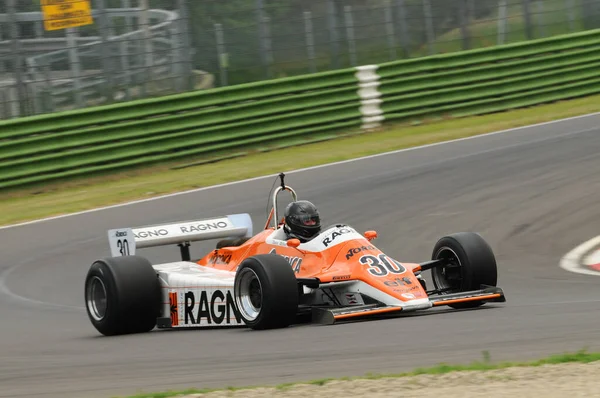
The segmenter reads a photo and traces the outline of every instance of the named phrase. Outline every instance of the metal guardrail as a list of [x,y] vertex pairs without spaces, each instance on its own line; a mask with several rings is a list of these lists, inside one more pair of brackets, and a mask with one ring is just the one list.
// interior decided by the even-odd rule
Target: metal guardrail
[[[181,36],[186,32],[177,12],[167,10],[147,9],[144,17],[153,22],[145,28],[116,35],[78,37],[75,31],[68,31],[65,38],[43,38],[43,16],[41,12],[16,13],[17,23],[34,23],[37,39],[19,39],[20,53],[33,55],[24,57],[25,69],[23,89],[30,101],[30,114],[39,114],[80,108],[124,100],[130,100],[184,91],[192,69],[187,61],[191,49],[183,47]],[[0,83],[2,90],[0,118],[4,119],[22,116],[19,111],[17,82],[3,77]],[[128,18],[134,27],[144,11],[139,8],[112,8],[106,10],[106,19]],[[14,51],[9,40],[0,41],[0,54]],[[6,14],[0,14],[0,23],[8,23],[10,17]],[[99,10],[92,10],[95,21],[99,16]]]

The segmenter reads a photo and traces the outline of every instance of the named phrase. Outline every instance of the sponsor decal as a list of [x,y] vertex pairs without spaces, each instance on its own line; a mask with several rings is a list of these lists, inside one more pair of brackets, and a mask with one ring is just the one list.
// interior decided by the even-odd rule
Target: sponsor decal
[[229,224],[224,221],[217,221],[219,222],[205,223],[200,223],[196,225],[184,226],[180,226],[181,233],[188,233],[205,231],[210,230],[221,229],[228,228]]
[[418,285],[415,285],[409,288],[396,288],[392,290],[395,292],[405,292],[416,291],[420,288],[419,287]]
[[408,299],[414,299],[417,297],[414,294],[410,293],[402,293],[401,296]]
[[125,237],[127,236],[127,232],[125,231],[116,231],[115,236],[118,237]]
[[143,238],[155,237],[166,236],[169,234],[168,230],[162,228],[160,229],[145,230],[137,231],[138,232],[133,235],[138,239]]
[[341,227],[343,228],[339,228],[330,235],[324,239],[322,241],[323,245],[327,247],[338,237],[344,234],[351,233],[352,231],[351,229]]
[[333,275],[332,280],[347,280],[351,278],[351,275],[342,275],[340,276],[334,276]]
[[170,308],[170,312],[171,322],[172,326],[176,326],[179,324],[178,297],[177,293],[175,292],[170,292],[169,295]]
[[137,239],[154,238],[167,237],[184,236],[187,234],[217,230],[226,230],[232,226],[225,217],[224,219],[219,219],[200,221],[193,221],[175,224],[154,226],[150,226],[133,230],[134,234]]
[[300,257],[293,257],[285,255],[278,254],[276,251],[276,249],[272,249],[269,253],[270,254],[277,254],[283,257],[289,262],[291,266],[295,273],[299,273],[301,268],[301,266],[303,259]]
[[383,283],[387,286],[393,287],[400,286],[411,285],[412,283],[411,279],[408,277],[398,278],[398,277],[393,280],[388,280]]
[[214,253],[209,259],[209,263],[214,264],[228,264],[231,260],[231,254],[218,254]]
[[200,324],[204,318],[208,324],[220,324],[224,323],[228,324],[232,324],[232,316],[234,316],[237,324],[241,323],[241,317],[230,289],[225,291],[221,290],[208,291],[204,290],[199,293],[199,298],[192,290],[185,293],[184,315],[185,313],[184,321],[186,325],[193,324],[191,325]]
[[354,254],[356,254],[362,251],[374,250],[375,249],[374,246],[369,246],[363,246],[349,249],[346,255],[346,260],[348,260],[354,256]]

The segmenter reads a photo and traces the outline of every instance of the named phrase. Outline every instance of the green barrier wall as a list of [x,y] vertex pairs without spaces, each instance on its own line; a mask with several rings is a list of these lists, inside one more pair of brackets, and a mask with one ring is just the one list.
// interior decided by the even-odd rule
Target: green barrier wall
[[402,121],[432,117],[456,117],[486,113],[592,94],[600,92],[600,30],[485,49],[395,62],[277,80],[248,84],[62,113],[45,115],[0,122],[0,189],[50,181],[60,178],[87,175],[157,162],[184,158],[198,161],[238,155],[244,150],[265,146],[287,146],[330,138],[337,133],[376,127],[386,120]]
[[339,131],[360,125],[360,105],[353,68],[316,75],[229,87],[225,89],[206,91],[70,112],[13,120],[0,124],[0,188],[8,187],[116,169],[191,156],[214,158],[218,153],[225,157],[233,155],[233,151],[262,144],[293,144],[295,140],[322,140],[333,130]]
[[597,71],[600,64],[600,31],[591,31],[586,33],[499,47],[488,50],[479,50],[380,65],[378,69],[383,103],[381,107],[386,120],[413,119],[432,116],[457,117],[487,113],[591,94],[600,92],[600,76]]

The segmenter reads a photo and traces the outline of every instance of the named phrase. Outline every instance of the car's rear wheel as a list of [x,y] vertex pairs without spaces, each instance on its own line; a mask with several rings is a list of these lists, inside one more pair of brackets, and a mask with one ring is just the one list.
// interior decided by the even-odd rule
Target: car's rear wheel
[[[431,270],[433,284],[435,289],[447,294],[476,290],[480,289],[482,285],[497,286],[497,266],[494,254],[490,246],[479,234],[470,232],[460,232],[443,237],[435,244],[432,255],[432,259],[445,259],[446,266],[436,267]],[[449,305],[454,308],[470,308],[480,306],[484,302],[475,301]]]
[[273,254],[266,254],[249,257],[241,263],[236,273],[234,285],[234,295],[237,307],[244,322],[253,329],[270,329],[287,327],[294,322],[298,309],[299,298],[296,277],[290,265],[283,257]]
[[94,262],[89,269],[85,282],[85,296],[86,310],[89,318],[94,327],[105,336],[148,332],[154,328],[160,312],[161,298],[161,290],[159,281],[156,273],[148,260],[139,256],[126,256],[101,259]]

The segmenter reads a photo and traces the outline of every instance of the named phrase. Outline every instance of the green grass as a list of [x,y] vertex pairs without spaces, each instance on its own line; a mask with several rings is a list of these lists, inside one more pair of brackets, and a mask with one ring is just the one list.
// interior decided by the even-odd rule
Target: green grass
[[[442,363],[435,366],[418,368],[408,372],[391,374],[367,374],[363,376],[336,378],[327,378],[314,380],[305,382],[287,383],[274,386],[271,388],[282,389],[287,389],[300,384],[308,384],[322,386],[331,381],[344,381],[364,379],[370,379],[397,378],[424,375],[440,375],[452,372],[467,371],[486,371],[503,369],[511,367],[538,367],[544,365],[555,365],[569,363],[586,363],[595,362],[600,360],[600,352],[594,352],[588,353],[585,349],[577,352],[552,355],[545,358],[531,361],[517,362],[506,362],[492,363],[490,355],[487,351],[482,352],[483,360],[464,365]],[[246,387],[229,387],[225,389],[191,389],[179,391],[170,391],[155,393],[144,393],[127,397],[128,398],[165,398],[188,394],[196,394],[227,390],[231,391],[247,389],[264,388],[269,386],[250,386]]]
[[177,170],[178,163],[172,163],[108,175],[57,183],[50,183],[40,188],[17,189],[0,194],[0,225],[4,225],[73,212],[207,186],[339,161],[405,148],[465,137],[600,111],[600,95],[490,115],[447,120],[422,120],[420,125],[394,124],[385,125],[381,130],[323,142],[265,152],[251,154],[247,156]]

